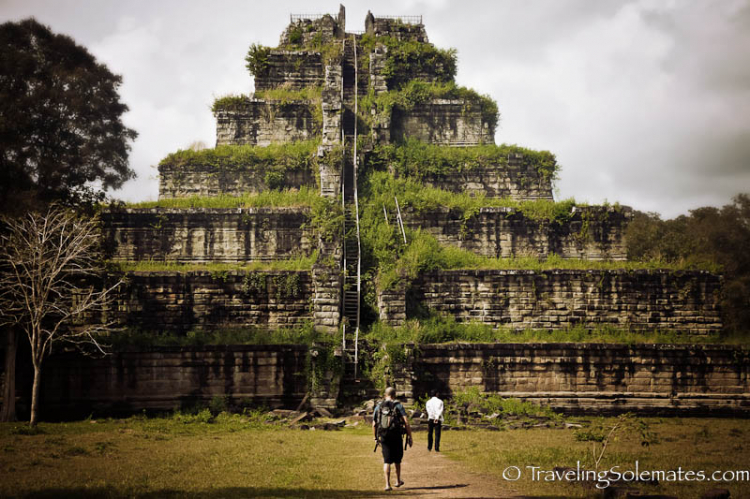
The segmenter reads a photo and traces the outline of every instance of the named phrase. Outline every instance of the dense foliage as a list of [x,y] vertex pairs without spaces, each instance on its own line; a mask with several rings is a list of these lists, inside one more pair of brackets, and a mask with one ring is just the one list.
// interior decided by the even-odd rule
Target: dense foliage
[[255,76],[261,76],[266,74],[269,68],[269,62],[268,58],[271,52],[271,48],[256,44],[251,44],[245,59],[246,63],[246,67],[251,74]]
[[68,36],[56,34],[32,18],[18,22],[5,22],[0,28],[0,211],[20,213],[24,208],[56,201],[68,204],[81,204],[103,199],[105,190],[118,188],[136,175],[128,164],[130,141],[136,139],[137,133],[123,124],[122,116],[129,108],[120,101],[118,90],[122,80]]
[[689,215],[683,215],[671,220],[663,220],[655,213],[637,213],[628,230],[628,258],[633,259],[653,259],[666,263],[691,263],[716,262],[724,268],[724,283],[722,304],[725,327],[730,330],[747,332],[750,321],[750,237],[750,195],[740,194],[734,198],[733,203],[720,208],[706,207],[691,210]]
[[448,83],[453,81],[457,70],[457,53],[455,49],[440,49],[429,43],[425,43],[412,40],[400,40],[396,38],[385,36],[374,39],[368,35],[364,35],[361,43],[365,47],[372,45],[375,40],[385,46],[387,50],[385,62],[382,73],[389,88],[397,89],[410,81],[421,76],[427,76],[440,83]]
[[361,233],[365,273],[366,300],[371,309],[376,309],[375,288],[389,289],[401,282],[408,283],[423,272],[438,269],[519,269],[541,270],[555,268],[578,269],[624,269],[628,270],[661,268],[718,270],[718,266],[710,261],[696,262],[679,261],[671,262],[649,259],[627,262],[596,262],[561,258],[555,255],[545,258],[493,258],[481,256],[469,251],[450,246],[441,245],[432,234],[406,228],[406,244],[395,220],[397,210],[394,197],[398,198],[400,210],[405,214],[412,210],[419,212],[442,207],[461,212],[464,223],[476,216],[483,207],[502,207],[517,211],[530,220],[561,224],[573,219],[573,208],[585,206],[571,199],[558,202],[545,200],[529,201],[518,201],[505,198],[488,198],[482,195],[475,196],[465,193],[455,193],[428,187],[413,179],[395,178],[385,171],[370,171],[361,179]]
[[[284,50],[294,52],[320,52],[323,63],[327,65],[333,63],[341,58],[342,52],[342,46],[339,40],[333,41],[325,41],[321,32],[315,33],[306,40],[302,32],[301,28],[295,28],[290,32],[289,43],[280,45],[276,50]],[[245,59],[247,68],[251,75],[256,76],[267,76],[271,65],[270,58],[273,48],[257,44],[251,44]]]
[[583,203],[577,203],[572,199],[560,201],[540,200],[519,201],[509,198],[498,198],[488,197],[481,193],[453,192],[427,186],[412,178],[394,177],[387,171],[374,171],[369,174],[363,191],[366,197],[363,203],[383,206],[394,213],[396,209],[393,196],[398,196],[401,209],[411,208],[418,212],[442,207],[462,212],[464,220],[468,220],[478,214],[481,208],[488,207],[508,208],[520,212],[527,218],[538,221],[546,221],[556,223],[564,223],[573,217],[573,208],[588,206]]

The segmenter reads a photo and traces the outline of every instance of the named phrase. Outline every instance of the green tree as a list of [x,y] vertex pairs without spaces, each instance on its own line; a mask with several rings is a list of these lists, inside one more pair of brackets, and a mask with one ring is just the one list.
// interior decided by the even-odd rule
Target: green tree
[[41,208],[53,201],[72,205],[101,200],[106,190],[118,188],[126,181],[136,176],[127,163],[131,142],[137,135],[135,131],[126,127],[120,118],[129,108],[120,101],[118,90],[122,79],[96,60],[86,49],[67,36],[55,33],[32,18],[17,22],[6,22],[0,26],[0,212],[20,214],[31,208]]
[[[0,24],[0,214],[18,216],[32,210],[44,211],[47,205],[56,202],[71,206],[88,206],[104,197],[107,189],[115,189],[136,175],[128,166],[130,143],[138,134],[124,125],[121,118],[128,109],[120,100],[118,91],[122,77],[113,74],[84,48],[65,35],[54,34],[49,28],[32,19],[22,21]],[[5,387],[0,420],[15,420],[15,359],[18,332],[8,325],[0,331],[5,341]]]
[[725,329],[749,334],[750,314],[750,220],[750,194],[738,194],[731,203],[722,207],[703,207],[690,211],[690,215],[685,215],[669,220],[663,220],[655,213],[637,213],[628,229],[628,258],[636,260],[659,260],[670,263],[677,262],[715,262],[722,266],[724,274],[722,305]]

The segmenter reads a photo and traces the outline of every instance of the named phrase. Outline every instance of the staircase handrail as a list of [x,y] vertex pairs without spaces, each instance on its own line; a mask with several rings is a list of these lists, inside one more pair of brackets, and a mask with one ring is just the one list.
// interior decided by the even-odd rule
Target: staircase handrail
[[[341,136],[340,140],[342,149],[341,168],[340,180],[341,184],[341,200],[342,212],[344,216],[342,223],[343,229],[342,240],[344,244],[342,253],[343,259],[343,264],[342,268],[345,273],[347,266],[346,243],[347,230],[346,223],[345,188],[345,170],[346,166],[345,153],[345,133],[342,125],[341,130]],[[342,332],[342,351],[346,352],[346,325],[344,322]],[[340,94],[341,104],[343,107],[344,97],[343,70],[342,70],[341,85],[341,90]],[[342,54],[345,49],[345,40],[342,40]],[[345,311],[342,304],[342,317]]]
[[353,181],[355,209],[356,232],[357,238],[357,307],[356,320],[355,339],[354,343],[355,347],[354,371],[356,380],[358,365],[358,340],[360,324],[361,283],[361,247],[359,217],[358,196],[357,182],[358,178],[357,131],[358,101],[358,72],[357,49],[356,37],[352,35],[352,40],[354,51],[354,67],[355,71],[354,94],[354,125],[353,164],[354,168]]

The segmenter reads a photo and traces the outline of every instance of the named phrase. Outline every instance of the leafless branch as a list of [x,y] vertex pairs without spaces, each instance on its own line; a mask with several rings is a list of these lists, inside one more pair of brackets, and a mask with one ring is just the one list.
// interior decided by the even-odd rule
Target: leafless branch
[[2,219],[6,229],[0,239],[0,324],[19,324],[25,332],[31,345],[34,364],[40,363],[58,340],[78,345],[88,344],[103,352],[102,347],[94,336],[111,328],[112,324],[101,319],[111,300],[112,293],[121,285],[121,280],[108,287],[98,283],[101,272],[100,234],[97,220],[85,220],[64,209],[53,207],[45,214],[31,214],[21,219]]

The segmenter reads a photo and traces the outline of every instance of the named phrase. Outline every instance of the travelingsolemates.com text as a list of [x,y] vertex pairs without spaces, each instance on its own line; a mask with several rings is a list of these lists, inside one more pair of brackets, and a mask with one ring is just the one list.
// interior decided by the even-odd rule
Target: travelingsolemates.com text
[[576,462],[576,468],[559,468],[552,470],[546,470],[539,466],[510,466],[504,469],[502,473],[503,478],[508,481],[516,481],[524,477],[529,477],[532,481],[541,482],[595,482],[595,486],[600,489],[608,488],[611,484],[620,482],[631,483],[642,482],[646,483],[659,482],[663,483],[672,482],[750,482],[750,470],[706,471],[683,470],[680,466],[675,470],[641,470],[639,462],[635,461],[633,469],[624,469],[620,466],[614,466],[608,469],[599,471],[583,469],[580,462]]

